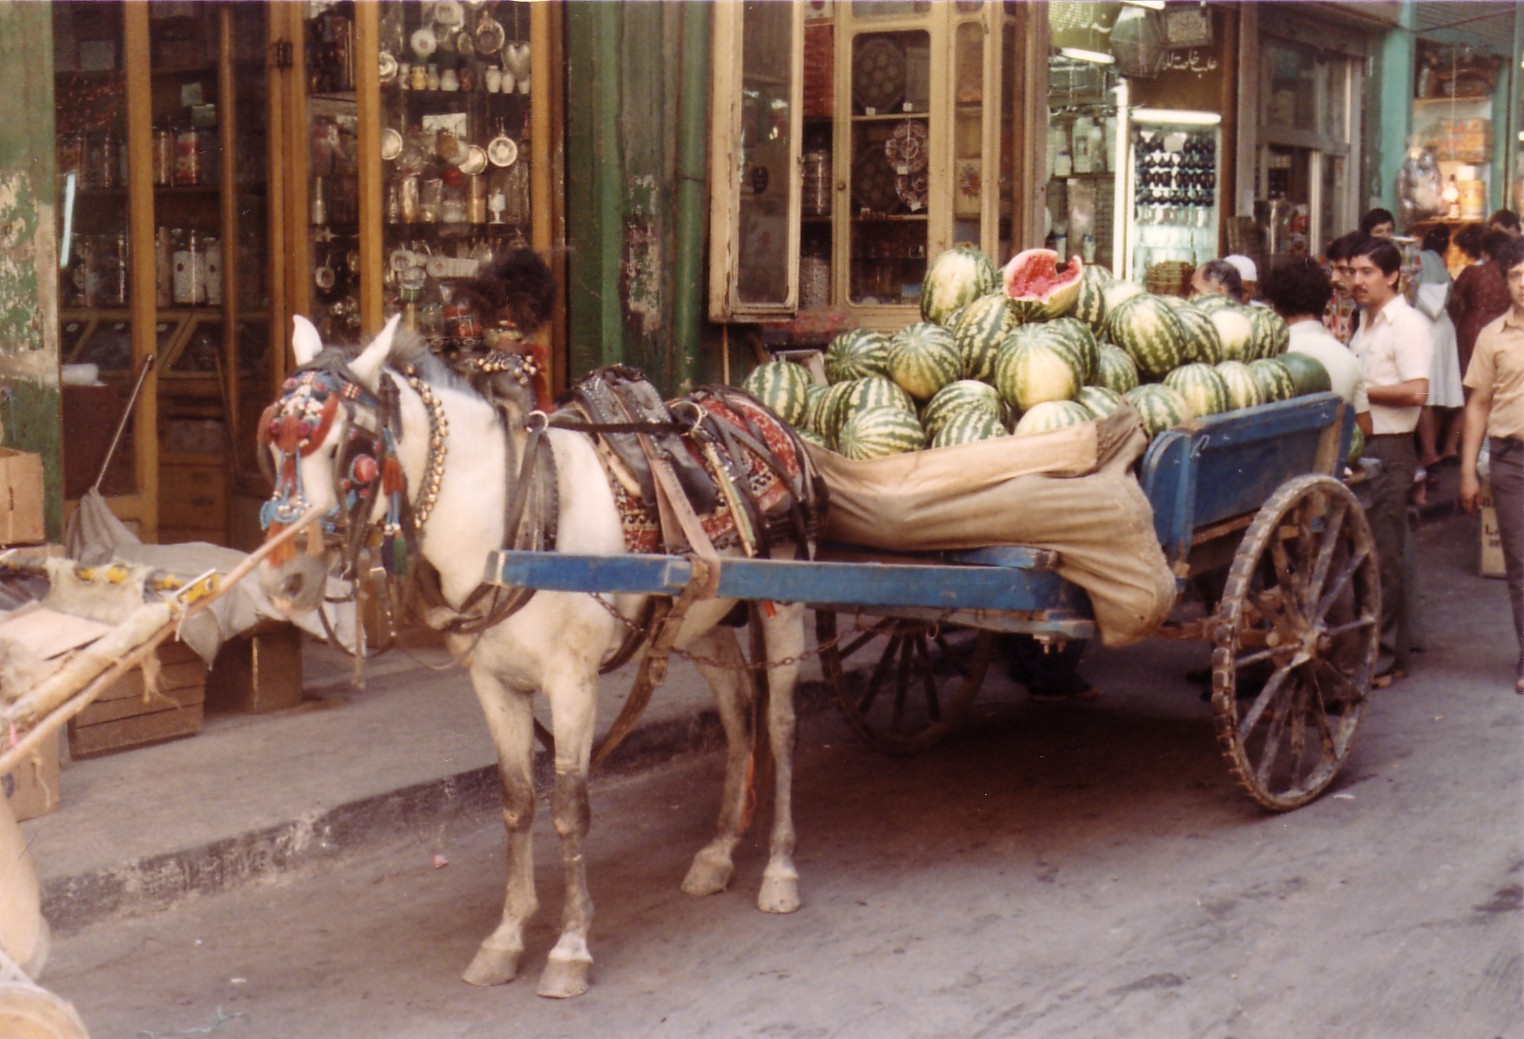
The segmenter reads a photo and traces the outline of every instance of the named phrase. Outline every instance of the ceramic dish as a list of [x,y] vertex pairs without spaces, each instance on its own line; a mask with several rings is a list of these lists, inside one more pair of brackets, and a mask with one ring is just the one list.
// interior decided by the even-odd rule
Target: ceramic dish
[[861,155],[853,167],[852,186],[852,196],[858,207],[881,213],[887,213],[897,208],[898,196],[895,172],[882,155],[874,150]]
[[505,168],[514,164],[518,156],[518,146],[514,140],[505,135],[501,135],[491,140],[486,149],[487,157],[495,167]]
[[485,170],[488,163],[488,158],[485,149],[478,145],[472,144],[466,150],[466,158],[460,165],[460,170],[463,174],[475,176],[481,173]]
[[441,26],[452,29],[458,28],[463,24],[464,18],[463,9],[459,0],[438,0],[434,7],[434,21]]
[[403,152],[403,139],[401,135],[396,129],[387,128],[381,136],[381,158],[386,161],[394,160]]
[[505,32],[501,24],[494,20],[490,14],[484,11],[475,31],[474,38],[474,46],[477,53],[484,55],[489,55],[497,52],[503,45],[505,38]]
[[396,59],[389,50],[382,50],[379,55],[378,62],[378,72],[380,83],[389,83],[395,78],[398,71],[398,64]]
[[434,53],[437,48],[437,38],[431,26],[426,26],[415,31],[411,37],[411,48],[420,59],[426,59]]
[[925,170],[928,164],[927,143],[927,126],[924,120],[907,119],[895,126],[891,135],[885,143],[885,156],[898,174],[914,174]]
[[854,56],[852,69],[853,99],[861,108],[879,113],[889,112],[904,99],[906,80],[906,62],[904,50],[891,38],[884,36],[872,36],[861,40]]
[[895,191],[898,198],[912,212],[920,212],[925,210],[928,186],[928,175],[924,171],[906,175],[895,175]]

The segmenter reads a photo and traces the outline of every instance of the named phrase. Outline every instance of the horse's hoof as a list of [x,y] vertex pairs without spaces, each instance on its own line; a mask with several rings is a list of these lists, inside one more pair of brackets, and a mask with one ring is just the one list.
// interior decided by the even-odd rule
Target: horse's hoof
[[571,998],[581,995],[589,989],[591,981],[592,961],[587,959],[560,959],[552,957],[541,976],[537,991],[538,996],[549,998]]
[[681,886],[681,890],[688,895],[701,896],[722,892],[728,887],[733,871],[733,862],[728,856],[707,847],[696,855]]
[[781,914],[792,913],[800,907],[797,875],[765,875],[758,898],[758,908],[764,912]]
[[517,974],[522,951],[498,949],[483,945],[479,949],[472,962],[463,975],[463,980],[472,985],[487,986],[509,983],[514,980]]

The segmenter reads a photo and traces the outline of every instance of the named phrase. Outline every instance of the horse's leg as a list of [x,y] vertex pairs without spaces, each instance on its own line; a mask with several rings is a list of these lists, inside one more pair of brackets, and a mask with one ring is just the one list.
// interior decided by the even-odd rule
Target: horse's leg
[[562,930],[559,940],[551,952],[537,990],[540,996],[564,998],[580,995],[590,986],[592,962],[586,939],[594,913],[586,878],[584,843],[590,824],[588,785],[592,739],[596,719],[597,681],[594,669],[585,674],[576,673],[547,679],[544,691],[550,700],[556,741],[555,777],[551,800],[554,822],[562,847],[565,891]]
[[733,851],[744,828],[751,762],[750,723],[751,686],[734,631],[727,627],[717,627],[695,638],[686,648],[701,660],[713,660],[715,664],[697,663],[698,668],[714,690],[718,712],[726,738],[726,761],[725,776],[715,837],[696,855],[682,884],[684,893],[697,896],[723,891],[729,883],[733,870]]
[[524,950],[523,937],[525,924],[537,908],[533,872],[532,833],[535,799],[532,771],[533,737],[532,697],[508,688],[482,667],[473,667],[470,672],[498,757],[504,820],[507,832],[507,885],[501,924],[483,943],[463,977],[470,984],[487,985],[506,983],[514,979]]
[[769,662],[790,661],[767,669],[766,674],[769,685],[767,728],[775,769],[774,813],[768,861],[758,899],[758,906],[763,912],[791,913],[799,908],[798,875],[792,858],[796,841],[792,812],[792,758],[796,740],[795,694],[799,671],[798,660],[804,648],[803,606],[799,604],[771,604],[772,610],[763,609],[763,633]]

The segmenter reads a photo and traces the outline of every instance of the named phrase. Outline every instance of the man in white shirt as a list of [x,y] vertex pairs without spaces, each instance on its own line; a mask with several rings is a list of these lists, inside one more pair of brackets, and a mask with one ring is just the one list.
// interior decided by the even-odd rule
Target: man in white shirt
[[1319,361],[1328,373],[1332,391],[1340,395],[1354,410],[1358,427],[1368,437],[1372,431],[1369,402],[1361,365],[1351,350],[1329,332],[1320,320],[1333,294],[1332,280],[1324,267],[1309,255],[1280,257],[1272,264],[1267,299],[1289,326],[1289,351],[1310,356]]
[[1367,511],[1380,562],[1382,612],[1380,653],[1374,687],[1381,688],[1404,676],[1410,668],[1408,626],[1404,604],[1403,557],[1407,535],[1406,509],[1417,465],[1413,433],[1427,397],[1433,350],[1432,330],[1424,317],[1407,304],[1397,287],[1402,258],[1396,246],[1386,239],[1367,238],[1353,247],[1349,260],[1352,295],[1362,310],[1360,326],[1350,344],[1364,371],[1372,428],[1365,453],[1382,463],[1371,484],[1371,503]]

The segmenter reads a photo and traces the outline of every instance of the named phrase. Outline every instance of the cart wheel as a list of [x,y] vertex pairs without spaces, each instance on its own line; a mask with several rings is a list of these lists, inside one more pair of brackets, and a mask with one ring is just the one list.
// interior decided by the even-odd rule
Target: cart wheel
[[1366,706],[1377,653],[1380,609],[1379,573],[1370,530],[1362,508],[1348,488],[1334,478],[1313,474],[1287,481],[1262,507],[1243,538],[1228,576],[1213,633],[1213,706],[1220,746],[1235,778],[1256,802],[1271,810],[1290,810],[1311,801],[1329,785],[1348,753]]
[[48,990],[30,984],[16,983],[0,983],[0,1034],[10,1039],[88,1039],[88,1033],[72,1005]]
[[854,730],[874,748],[892,755],[909,755],[932,747],[959,726],[981,685],[990,662],[994,636],[991,632],[965,628],[947,628],[931,622],[889,618],[873,618],[862,631],[847,630],[837,642],[837,613],[827,610],[816,610],[817,631],[823,675],[842,714]]

